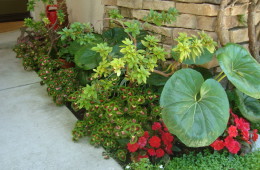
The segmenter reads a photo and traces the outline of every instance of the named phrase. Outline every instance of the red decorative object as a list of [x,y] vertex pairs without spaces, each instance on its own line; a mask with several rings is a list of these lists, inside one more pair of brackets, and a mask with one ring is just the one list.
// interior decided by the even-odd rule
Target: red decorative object
[[56,22],[57,20],[57,5],[47,5],[46,9],[46,13],[48,20],[49,18],[50,23],[49,27],[51,27],[56,23],[56,25],[54,27],[55,31],[58,27],[58,25]]

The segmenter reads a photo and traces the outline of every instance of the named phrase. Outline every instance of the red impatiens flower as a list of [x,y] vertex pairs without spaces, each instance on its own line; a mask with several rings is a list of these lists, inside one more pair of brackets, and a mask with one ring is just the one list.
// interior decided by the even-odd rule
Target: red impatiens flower
[[147,151],[150,156],[155,156],[156,154],[155,149],[151,148],[152,149],[148,149]]
[[156,157],[158,158],[163,157],[165,153],[163,149],[160,148],[156,150]]
[[145,137],[147,140],[150,136],[149,135],[149,132],[147,131],[145,131],[143,137]]
[[214,148],[214,150],[222,150],[224,147],[225,146],[223,140],[220,140],[218,139],[214,141],[210,146]]
[[228,136],[224,139],[224,144],[225,146],[232,142],[234,139],[232,137]]
[[152,147],[159,148],[161,144],[161,139],[159,137],[155,136],[154,136],[150,138],[149,143]]
[[237,154],[241,147],[239,142],[233,139],[233,138],[229,136],[225,138],[225,145],[227,149],[228,149],[230,153]]
[[129,143],[128,142],[127,147],[129,151],[129,152],[133,152],[137,151],[137,150],[139,147],[138,143],[134,143],[134,144]]
[[244,141],[248,141],[249,139],[249,132],[246,130],[242,130],[241,133],[242,134],[242,138]]
[[138,143],[139,147],[139,148],[143,148],[147,143],[147,139],[144,137],[140,137],[137,143]]
[[253,132],[252,140],[255,141],[257,141],[258,137],[258,133],[257,135],[258,130],[256,129],[254,129]]
[[235,118],[235,122],[238,129],[242,130],[246,130],[249,131],[250,130],[250,126],[249,121],[248,123],[245,119],[241,118]]
[[164,144],[167,145],[171,144],[173,142],[174,138],[171,134],[172,133],[167,132],[166,133],[162,133],[162,136],[161,137]]
[[172,144],[168,144],[167,146],[166,144],[165,151],[169,154],[173,154],[172,149],[173,144],[172,146]]
[[161,123],[157,122],[153,122],[155,123],[152,125],[152,130],[160,130],[162,127]]
[[229,136],[234,137],[236,137],[238,134],[237,127],[232,125],[228,128],[228,132]]

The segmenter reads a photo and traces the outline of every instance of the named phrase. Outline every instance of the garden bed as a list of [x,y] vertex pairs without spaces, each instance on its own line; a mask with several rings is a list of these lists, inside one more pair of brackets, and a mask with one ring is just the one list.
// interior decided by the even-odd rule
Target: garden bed
[[[18,43],[14,50],[19,58],[23,58],[24,69],[34,69],[42,79],[42,84],[47,84],[47,91],[57,105],[65,104],[78,119],[72,132],[73,140],[77,141],[86,136],[90,137],[90,144],[96,147],[105,147],[104,158],[114,157],[124,168],[149,166],[155,169],[162,166],[171,168],[180,159],[186,161],[186,155],[191,155],[187,162],[195,157],[209,156],[208,161],[213,157],[220,157],[224,160],[227,155],[235,161],[243,161],[237,155],[243,156],[251,151],[253,145],[258,138],[257,129],[252,129],[253,125],[259,129],[260,111],[260,90],[258,85],[260,80],[260,66],[247,50],[240,45],[231,43],[221,47],[208,35],[204,32],[200,32],[197,36],[190,36],[181,32],[176,40],[176,44],[169,53],[159,44],[159,40],[151,32],[143,31],[144,27],[173,22],[178,14],[177,9],[171,8],[166,12],[151,11],[145,19],[146,23],[125,20],[118,10],[111,10],[109,14],[111,23],[114,27],[105,31],[101,34],[95,34],[90,24],[72,23],[69,27],[61,28],[54,25],[49,25],[48,18],[44,18],[42,22],[36,22],[31,19],[26,19],[24,24],[28,27],[19,39]],[[211,68],[207,69],[198,67],[211,61],[214,57],[217,60],[221,69]],[[65,59],[69,62],[75,62],[75,67],[63,68],[59,58]],[[220,83],[223,79],[227,82],[224,87]],[[228,168],[231,164],[227,161],[227,165],[220,165]],[[260,156],[258,151],[252,155]],[[171,59],[165,60],[170,55]],[[252,160],[254,166],[256,160]],[[199,166],[197,162],[195,166]]]

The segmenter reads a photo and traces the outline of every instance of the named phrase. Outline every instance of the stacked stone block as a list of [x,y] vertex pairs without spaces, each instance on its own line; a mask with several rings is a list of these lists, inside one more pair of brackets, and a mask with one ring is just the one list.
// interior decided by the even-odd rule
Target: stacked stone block
[[[161,42],[165,48],[170,49],[171,46],[175,44],[174,40],[178,35],[179,32],[185,32],[190,35],[196,35],[198,31],[203,31],[207,33],[216,41],[218,41],[218,37],[216,33],[217,17],[220,7],[221,0],[103,0],[106,9],[106,13],[110,9],[114,8],[119,9],[121,13],[125,18],[130,19],[136,19],[142,21],[144,16],[148,14],[150,9],[161,11],[167,11],[170,7],[174,7],[178,10],[180,14],[177,18],[176,22],[169,24],[163,24],[161,27],[154,25],[144,28],[147,30],[156,33],[160,35]],[[247,16],[248,0],[238,0],[239,4],[225,10],[225,18],[224,27],[230,31],[228,31],[231,42],[238,43],[247,46],[248,42],[248,31],[247,26],[239,22],[239,17],[243,17],[246,19]],[[260,9],[258,9],[256,15],[256,24],[258,23],[260,22]],[[260,30],[258,30],[260,26],[258,24],[257,31],[258,36],[260,36]],[[109,27],[108,22],[106,22],[104,27]]]

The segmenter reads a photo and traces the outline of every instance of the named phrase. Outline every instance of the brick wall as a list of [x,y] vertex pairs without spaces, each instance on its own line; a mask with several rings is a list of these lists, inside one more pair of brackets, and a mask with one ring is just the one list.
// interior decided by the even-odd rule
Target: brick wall
[[[123,16],[129,19],[136,19],[142,21],[143,17],[148,14],[150,9],[162,11],[167,11],[170,7],[174,7],[178,10],[180,14],[177,18],[177,21],[171,24],[166,24],[160,27],[153,25],[144,29],[160,34],[159,35],[161,42],[166,49],[170,49],[172,45],[174,45],[174,40],[178,35],[179,32],[185,32],[189,34],[195,34],[199,31],[203,30],[210,35],[215,41],[219,40],[215,31],[216,27],[216,22],[221,0],[103,0],[103,4],[105,5],[105,14],[108,10],[116,8],[120,10]],[[235,7],[230,8],[225,11],[225,21],[224,26],[230,31],[228,31],[231,42],[238,43],[247,46],[248,42],[248,30],[246,26],[242,24],[238,21],[238,16],[243,14],[246,18],[247,16],[248,0],[238,0],[240,4],[233,6]],[[260,9],[257,10],[256,17],[256,23],[260,22]],[[103,25],[108,28],[108,21]],[[260,30],[257,30],[259,35],[260,34]]]

